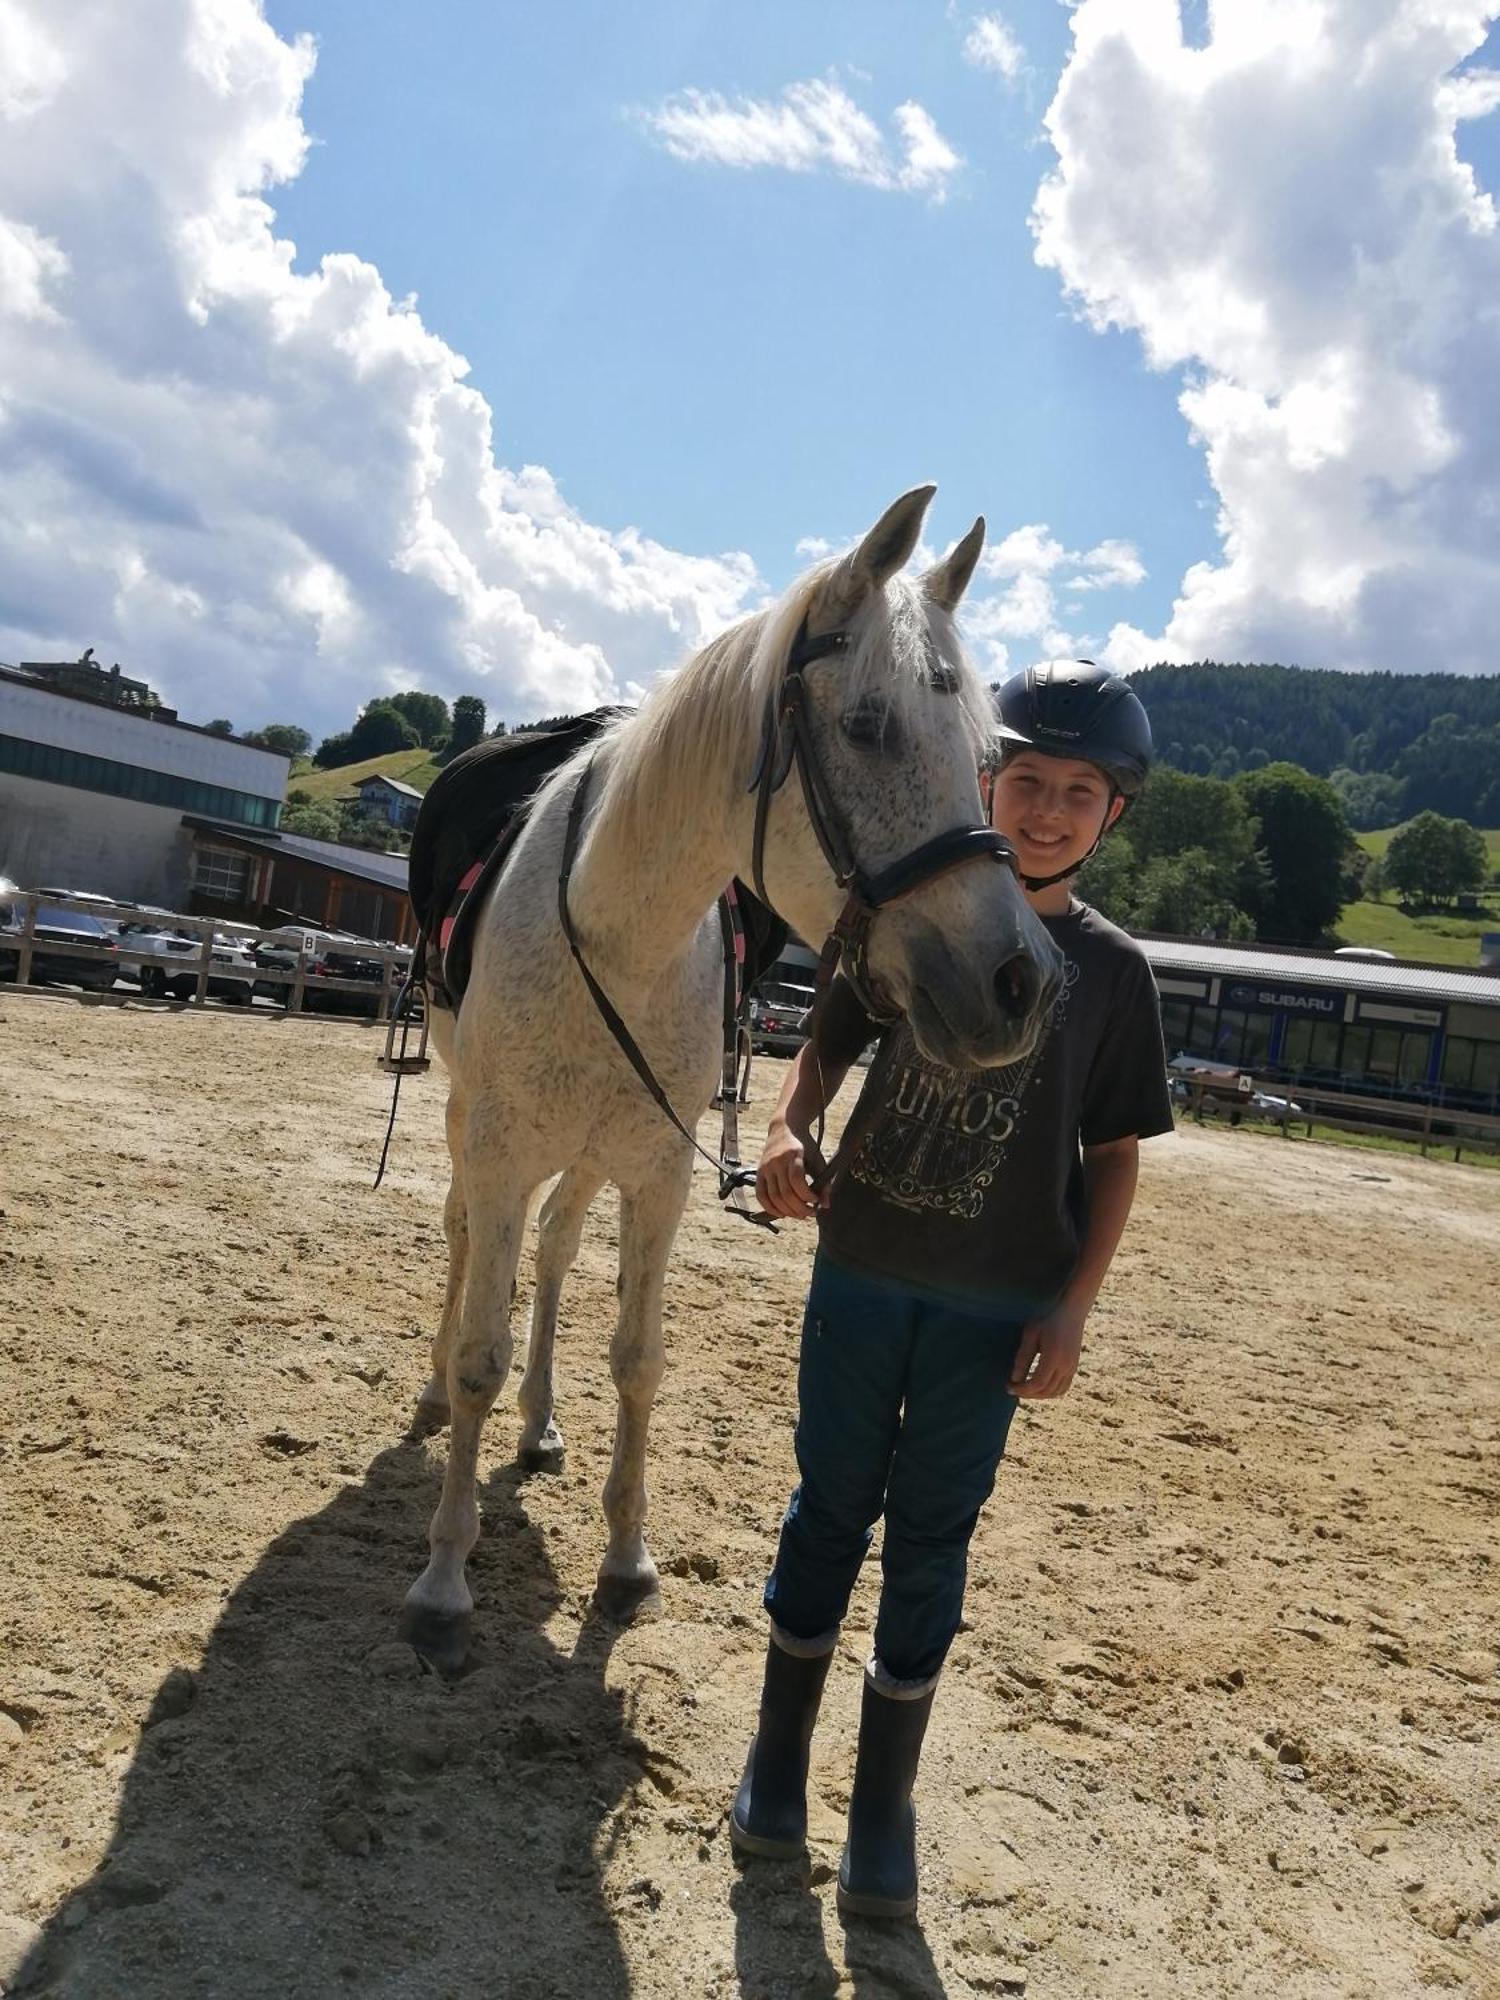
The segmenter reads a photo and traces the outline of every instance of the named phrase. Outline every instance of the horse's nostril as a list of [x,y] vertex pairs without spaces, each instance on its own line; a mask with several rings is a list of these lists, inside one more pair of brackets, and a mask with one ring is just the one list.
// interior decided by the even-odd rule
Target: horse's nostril
[[999,967],[994,976],[995,991],[1002,1009],[1013,1019],[1022,1019],[1030,1012],[1039,995],[1040,977],[1031,959],[1023,953],[1018,953]]

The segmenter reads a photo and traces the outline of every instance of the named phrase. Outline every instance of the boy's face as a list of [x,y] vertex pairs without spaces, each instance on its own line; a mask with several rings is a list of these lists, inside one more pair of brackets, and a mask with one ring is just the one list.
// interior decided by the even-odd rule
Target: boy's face
[[1124,808],[1124,798],[1114,795],[1107,775],[1094,763],[1022,750],[1007,757],[993,777],[989,807],[991,824],[1016,845],[1023,875],[1051,876],[1081,861],[1104,830],[1113,825]]

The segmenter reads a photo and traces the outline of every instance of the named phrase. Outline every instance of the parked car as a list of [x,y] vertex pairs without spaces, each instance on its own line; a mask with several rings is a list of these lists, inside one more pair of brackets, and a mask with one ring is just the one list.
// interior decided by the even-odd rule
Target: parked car
[[255,948],[256,963],[263,970],[286,974],[286,979],[261,979],[255,988],[285,1006],[291,990],[287,982],[295,972],[301,955],[305,977],[302,1005],[306,1011],[335,1012],[377,1017],[380,1004],[379,991],[355,992],[322,986],[321,981],[350,981],[377,990],[385,982],[385,960],[377,954],[384,949],[398,954],[391,976],[393,990],[401,984],[411,963],[409,947],[380,947],[354,936],[289,926],[262,935]]
[[73,900],[116,907],[117,899],[98,892],[92,892],[54,885],[38,885],[35,891],[40,896],[61,901]]
[[[31,982],[70,984],[91,991],[108,991],[114,987],[119,968],[117,956],[109,960],[76,957],[66,948],[70,946],[96,947],[117,955],[118,945],[112,927],[93,915],[42,903],[37,909],[34,930],[35,942],[29,975]],[[0,979],[13,980],[19,975],[20,947],[13,941],[24,928],[26,904],[19,900],[0,904]]]
[[252,945],[254,960],[259,972],[285,975],[280,978],[258,978],[254,991],[285,1006],[291,991],[290,981],[296,972],[300,957],[305,972],[309,972],[321,954],[341,941],[334,933],[299,925],[287,925],[260,934]]
[[[304,995],[304,1006],[311,1011],[337,1012],[376,1016],[379,1009],[379,989],[385,980],[385,962],[379,957],[362,955],[357,944],[326,948],[308,968],[312,976]],[[318,979],[354,981],[375,989],[368,994],[339,990],[321,989],[313,982]]]
[[767,981],[752,995],[750,1005],[750,1026],[751,1044],[754,1051],[788,1056],[796,1054],[806,1040],[806,1025],[815,996],[812,988],[785,982]]
[[[149,921],[122,924],[120,935],[123,973],[137,980],[145,997],[191,999],[197,990],[203,935],[191,929]],[[238,939],[216,932],[212,941],[208,994],[248,1005],[253,997],[256,968],[254,954]]]

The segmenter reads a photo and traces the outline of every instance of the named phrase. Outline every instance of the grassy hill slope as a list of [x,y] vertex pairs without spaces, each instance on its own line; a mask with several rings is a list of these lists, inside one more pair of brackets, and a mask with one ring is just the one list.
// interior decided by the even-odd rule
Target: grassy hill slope
[[[1379,903],[1365,900],[1345,906],[1337,930],[1342,943],[1385,949],[1403,957],[1424,959],[1441,963],[1473,966],[1479,963],[1479,941],[1483,933],[1500,930],[1500,894],[1491,894],[1488,915],[1462,915],[1445,911],[1408,916],[1393,898]],[[1374,858],[1382,858],[1399,827],[1356,834],[1357,842]],[[1492,870],[1500,871],[1500,829],[1482,830]]]
[[366,776],[379,775],[409,785],[425,793],[435,777],[439,768],[430,751],[415,747],[328,770],[313,768],[291,776],[287,792],[303,792],[320,804],[351,795],[357,782]]

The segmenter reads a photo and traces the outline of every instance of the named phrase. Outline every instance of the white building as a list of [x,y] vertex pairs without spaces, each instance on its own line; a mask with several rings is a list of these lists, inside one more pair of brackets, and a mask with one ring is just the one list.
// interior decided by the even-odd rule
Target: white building
[[[216,848],[201,822],[206,819],[233,829],[270,831],[279,823],[289,768],[288,758],[178,720],[142,687],[93,666],[86,660],[59,668],[0,667],[0,874],[24,887],[46,886],[95,892],[172,908],[187,908],[194,891],[231,897],[247,868],[243,851]],[[210,881],[216,867],[226,872],[222,886]],[[184,825],[184,814],[199,820],[197,832]]]

